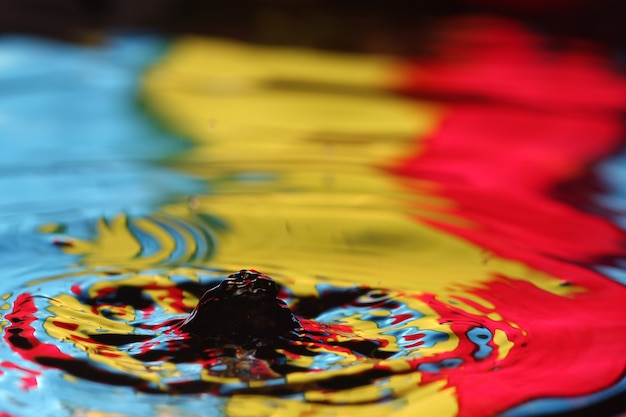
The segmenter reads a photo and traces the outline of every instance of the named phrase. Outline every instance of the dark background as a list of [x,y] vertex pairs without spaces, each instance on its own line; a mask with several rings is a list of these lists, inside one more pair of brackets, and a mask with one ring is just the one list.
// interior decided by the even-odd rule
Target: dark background
[[557,39],[574,37],[594,40],[623,56],[626,43],[626,0],[511,0],[504,2],[496,0],[439,0],[435,2],[396,0],[382,1],[360,0],[156,0],[0,0],[0,33],[26,33],[83,43],[99,43],[109,31],[154,31],[167,34],[201,34],[221,36],[260,43],[297,45],[328,49],[415,55],[423,53],[422,46],[427,45],[429,35],[440,19],[461,14],[497,14],[525,21],[538,31],[553,35]]

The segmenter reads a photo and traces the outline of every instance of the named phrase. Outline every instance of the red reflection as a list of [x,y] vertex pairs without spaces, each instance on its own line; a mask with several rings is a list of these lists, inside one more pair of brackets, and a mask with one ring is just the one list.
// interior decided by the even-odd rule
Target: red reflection
[[[446,370],[449,383],[456,388],[460,405],[459,416],[492,415],[536,398],[582,396],[614,385],[626,368],[625,310],[626,288],[592,270],[592,266],[611,256],[626,256],[626,237],[623,231],[608,221],[549,197],[560,183],[583,176],[593,163],[616,152],[626,136],[621,114],[626,104],[626,81],[611,69],[608,61],[594,47],[573,41],[558,51],[549,49],[546,39],[511,21],[480,17],[454,21],[442,34],[431,59],[412,63],[405,68],[402,92],[438,97],[447,103],[440,125],[430,137],[416,145],[416,154],[401,161],[391,170],[402,178],[425,178],[439,183],[439,194],[456,204],[451,213],[474,224],[470,227],[420,219],[483,247],[502,257],[517,260],[586,290],[569,298],[557,296],[526,282],[497,276],[482,289],[471,291],[493,304],[502,317],[514,317],[519,327],[528,333],[523,344],[516,344],[500,369],[493,370],[486,379],[484,371]],[[451,307],[434,299],[427,301],[443,318],[451,313]]]

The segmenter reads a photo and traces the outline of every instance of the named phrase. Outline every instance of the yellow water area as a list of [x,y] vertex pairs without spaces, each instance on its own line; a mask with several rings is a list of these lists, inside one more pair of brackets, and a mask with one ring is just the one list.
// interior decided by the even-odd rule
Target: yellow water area
[[[390,58],[252,46],[234,42],[190,37],[176,42],[167,56],[147,73],[143,85],[143,98],[160,119],[195,143],[195,147],[181,158],[176,168],[210,180],[210,192],[196,198],[190,206],[174,205],[163,208],[174,216],[185,217],[200,211],[222,219],[228,227],[216,231],[218,244],[210,265],[230,270],[253,267],[300,288],[328,279],[337,285],[358,284],[445,294],[459,283],[470,286],[486,281],[494,271],[515,278],[530,279],[537,284],[558,291],[557,281],[515,262],[492,258],[486,263],[483,249],[414,220],[415,216],[463,222],[446,215],[453,203],[437,196],[437,184],[416,180],[424,193],[410,193],[383,169],[403,156],[417,152],[419,143],[436,129],[446,109],[436,104],[400,97],[389,92],[398,63]],[[259,173],[261,179],[245,181]]]
[[[183,204],[170,204],[161,210],[170,217],[192,220],[206,214],[219,219],[225,226],[215,230],[216,248],[207,265],[226,270],[257,269],[287,285],[298,295],[316,294],[315,284],[326,283],[341,287],[355,285],[392,289],[405,295],[415,309],[426,314],[416,325],[420,328],[440,328],[435,311],[411,296],[430,292],[444,302],[457,295],[455,306],[495,321],[505,321],[488,302],[467,292],[491,280],[494,273],[531,282],[549,291],[565,295],[573,289],[558,286],[558,280],[513,261],[495,258],[485,262],[485,250],[457,237],[446,234],[416,219],[436,219],[473,226],[448,214],[453,203],[439,197],[437,184],[415,180],[422,193],[409,192],[385,169],[400,157],[419,152],[420,143],[436,130],[445,112],[445,106],[392,95],[393,75],[398,62],[391,58],[263,47],[213,39],[189,38],[176,41],[167,55],[146,73],[141,97],[160,120],[195,145],[175,163],[175,168],[207,180],[207,192]],[[380,387],[362,387],[336,393],[306,392],[307,401],[251,396],[232,396],[225,412],[231,417],[351,415],[360,412],[369,415],[414,415],[415,409],[429,410],[428,415],[451,416],[458,412],[453,388],[441,383],[420,384],[420,373],[394,375],[388,382],[394,401],[367,406],[353,405],[330,409],[333,403],[363,403],[378,398]],[[146,221],[136,225],[162,242],[161,252],[143,258],[138,242],[125,226],[126,218],[121,217],[99,224],[99,235],[91,242],[77,240],[63,250],[81,256],[83,264],[94,267],[109,266],[146,267],[160,264],[175,248]],[[500,360],[505,358],[513,345],[499,329],[494,338]],[[450,331],[444,350],[453,350],[459,339]],[[358,317],[353,317],[352,325],[358,328]],[[367,333],[367,323],[361,322],[362,331]],[[292,374],[291,381],[305,375]]]
[[[458,409],[454,396],[453,389],[445,387],[443,382],[432,383],[419,389],[414,389],[420,382],[420,374],[411,374],[390,377],[390,385],[396,387],[398,398],[388,402],[364,404],[358,401],[348,402],[355,399],[343,391],[338,403],[331,404],[315,401],[328,400],[328,396],[317,398],[314,394],[307,398],[309,402],[275,398],[259,398],[255,396],[242,395],[233,397],[226,407],[225,412],[229,417],[255,417],[280,416],[309,417],[318,416],[351,417],[357,415],[365,415],[373,417],[381,417],[393,415],[395,417],[412,417],[416,415],[416,410],[427,411],[423,414],[435,416],[456,416]],[[367,391],[374,391],[377,387],[368,386],[351,390],[354,395],[360,400],[367,397]]]

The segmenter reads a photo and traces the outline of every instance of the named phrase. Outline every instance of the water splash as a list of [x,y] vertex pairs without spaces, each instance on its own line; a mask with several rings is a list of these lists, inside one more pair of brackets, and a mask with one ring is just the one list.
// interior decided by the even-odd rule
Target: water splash
[[[188,269],[183,271],[172,271],[171,275],[83,275],[64,279],[65,285],[71,285],[70,292],[43,297],[33,293],[23,293],[9,298],[13,310],[4,317],[9,323],[5,330],[5,341],[25,359],[47,367],[57,368],[77,377],[117,385],[126,385],[145,392],[181,393],[206,392],[221,395],[241,393],[271,395],[305,392],[321,401],[337,403],[336,394],[365,387],[371,382],[416,371],[437,375],[460,366],[494,365],[507,356],[511,343],[507,338],[520,339],[521,331],[510,327],[495,329],[492,322],[458,309],[444,310],[444,305],[424,295],[356,287],[340,288],[324,286],[314,299],[297,297],[286,288],[281,288],[281,297],[290,304],[302,324],[293,334],[256,346],[203,342],[180,331],[180,323],[191,311],[205,289],[217,283],[218,276]],[[339,402],[367,402],[395,397],[393,386],[381,382],[364,397],[359,396]],[[43,331],[50,339],[39,340],[35,334]],[[224,316],[213,319],[227,321],[233,318]],[[41,285],[38,291],[51,292]]]
[[[142,95],[152,112],[194,143],[194,148],[171,164],[182,172],[207,179],[210,189],[185,202],[165,203],[155,214],[129,213],[41,222],[41,235],[65,269],[3,287],[2,308],[1,384],[28,392],[1,391],[10,413],[29,395],[36,395],[50,416],[82,413],[260,415],[414,415],[417,409],[443,416],[505,415],[594,412],[617,415],[623,386],[623,285],[598,273],[608,260],[623,257],[624,232],[607,220],[555,197],[553,190],[614,150],[624,135],[616,114],[625,85],[593,51],[554,52],[541,49],[542,38],[511,22],[470,20],[461,25],[470,48],[449,38],[432,61],[407,62],[383,57],[363,57],[259,47],[230,42],[193,38],[180,40],[144,78]],[[260,345],[196,343],[179,329],[204,292],[241,267],[258,269],[274,277],[280,289],[278,296],[295,314],[302,327]],[[553,83],[572,94],[546,94]],[[464,57],[462,66],[445,59],[452,54]],[[41,406],[26,408],[26,415],[41,415]],[[578,82],[581,74],[593,75],[591,85]],[[592,101],[563,98],[584,96],[593,90]],[[570,72],[555,80],[565,63]]]

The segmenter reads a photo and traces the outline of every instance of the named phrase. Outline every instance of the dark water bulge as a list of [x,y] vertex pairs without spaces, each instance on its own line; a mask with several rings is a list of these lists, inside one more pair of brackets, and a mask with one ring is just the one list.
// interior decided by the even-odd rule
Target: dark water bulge
[[[275,395],[303,389],[301,382],[294,386],[286,382],[253,388],[248,386],[228,388],[228,378],[236,378],[241,381],[279,379],[293,372],[306,372],[308,368],[289,365],[285,355],[315,358],[316,354],[310,347],[335,349],[374,359],[383,359],[393,354],[379,349],[384,343],[376,339],[351,338],[350,330],[344,326],[333,326],[295,315],[278,296],[279,291],[284,295],[285,289],[281,288],[269,277],[258,272],[243,270],[230,276],[206,291],[207,285],[194,282],[182,282],[176,289],[191,293],[199,298],[198,305],[184,318],[159,317],[161,322],[154,324],[138,321],[132,323],[135,333],[85,333],[81,337],[96,349],[123,352],[135,361],[151,366],[158,364],[198,364],[214,377],[223,378],[222,382],[204,380],[196,374],[187,374],[187,380],[168,382],[155,385],[129,374],[109,371],[87,360],[57,354],[49,356],[39,355],[33,358],[37,363],[62,370],[80,378],[116,385],[130,386],[140,391],[179,393],[206,392],[255,392]],[[100,318],[115,319],[114,307],[130,307],[138,311],[149,312],[158,307],[144,292],[145,287],[125,285],[107,287],[95,298],[89,297],[86,291],[78,291],[74,286],[78,302],[99,311]],[[306,383],[311,388],[330,388],[337,389],[367,385],[374,376],[388,375],[389,371],[379,370]],[[347,304],[358,305],[357,298],[368,289],[327,291],[328,298],[320,297],[317,309],[345,308]],[[18,325],[33,319],[16,313],[11,317],[14,328],[8,331],[17,335],[8,339],[15,349],[30,350],[41,341],[34,336],[28,337],[21,336],[25,329]],[[293,299],[293,310],[311,313],[311,299],[298,300]],[[51,322],[58,328],[72,331],[77,329],[78,325],[64,322],[60,316]]]
[[202,339],[216,339],[218,344],[231,342],[246,345],[252,343],[262,346],[264,340],[270,341],[275,338],[295,330],[301,326],[299,322],[283,301],[277,299],[277,285],[271,278],[256,271],[241,270],[240,272],[230,275],[216,287],[203,294],[193,312],[180,326],[180,330]]

